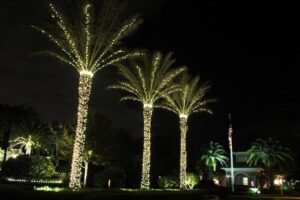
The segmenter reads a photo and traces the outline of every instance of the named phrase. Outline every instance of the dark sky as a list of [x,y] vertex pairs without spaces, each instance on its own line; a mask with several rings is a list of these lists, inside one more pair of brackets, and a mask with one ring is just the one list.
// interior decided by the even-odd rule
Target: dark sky
[[[294,138],[292,134],[299,130],[300,117],[300,82],[298,70],[300,63],[300,39],[299,22],[300,16],[297,5],[286,1],[268,3],[249,1],[230,2],[226,1],[182,1],[160,0],[130,0],[129,7],[140,12],[144,18],[144,24],[124,43],[131,48],[144,48],[152,50],[160,50],[164,52],[173,51],[177,61],[176,65],[187,65],[192,75],[198,74],[205,80],[211,81],[212,85],[211,96],[215,97],[220,101],[214,106],[215,116],[209,116],[202,114],[191,116],[190,127],[189,142],[195,146],[203,144],[210,140],[217,140],[225,145],[227,141],[228,120],[227,116],[229,112],[233,114],[234,138],[234,144],[239,149],[247,148],[256,135],[284,138],[288,142]],[[47,47],[47,42],[28,27],[32,24],[38,24],[47,18],[47,1],[37,0],[11,0],[1,2],[0,17],[0,103],[9,103],[13,105],[23,104],[32,107],[38,111],[44,120],[59,120],[74,121],[76,112],[78,75],[70,66],[62,66],[49,58],[29,56],[39,47],[43,46]],[[111,91],[104,89],[117,78],[113,70],[108,68],[96,74],[94,82],[91,103],[91,107],[98,110],[109,117],[115,126],[128,130],[137,136],[142,136],[141,107],[128,103],[118,103],[120,95],[117,91]],[[177,135],[177,118],[171,113],[155,111],[153,122],[153,132],[162,136]]]

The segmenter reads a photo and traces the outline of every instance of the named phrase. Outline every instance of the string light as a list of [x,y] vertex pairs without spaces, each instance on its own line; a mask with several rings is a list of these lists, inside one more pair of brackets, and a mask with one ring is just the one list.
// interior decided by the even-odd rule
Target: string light
[[188,115],[184,114],[179,114],[180,119],[187,119],[188,117]]
[[142,164],[141,184],[140,185],[141,189],[150,189],[150,180],[151,158],[151,119],[153,110],[157,101],[165,95],[170,94],[178,90],[177,86],[171,84],[172,80],[179,74],[187,69],[184,67],[176,68],[178,69],[169,70],[169,68],[173,63],[172,54],[168,54],[164,59],[160,52],[156,52],[150,59],[145,59],[143,64],[141,65],[134,64],[129,66],[119,65],[119,72],[123,77],[126,81],[120,81],[116,84],[109,87],[109,88],[123,90],[131,94],[121,98],[121,100],[128,100],[137,101],[143,104],[144,132]]
[[213,99],[206,100],[205,96],[210,87],[206,84],[200,85],[199,82],[199,76],[192,79],[185,73],[182,76],[178,83],[181,89],[170,95],[163,95],[164,101],[160,107],[168,110],[178,115],[180,120],[180,176],[179,174],[180,182],[180,189],[186,189],[186,177],[187,161],[186,140],[186,136],[188,129],[188,119],[189,115],[198,112],[203,112],[212,113],[212,111],[207,107],[208,103],[213,102]]
[[14,182],[18,183],[23,182],[40,183],[53,184],[60,184],[64,182],[61,180],[48,180],[38,179],[40,180],[35,179],[31,180],[23,179],[7,178],[6,180],[9,182]]
[[148,103],[144,103],[143,106],[145,108],[152,108],[153,106],[153,105]]
[[91,90],[92,82],[92,76],[86,73],[82,73],[80,74],[79,85],[79,101],[77,117],[77,121],[76,134],[74,144],[72,157],[71,172],[70,181],[69,186],[75,190],[76,190],[80,189],[81,185],[81,168],[83,160],[83,156],[85,141],[85,134],[87,121],[88,107],[88,103]]
[[94,74],[92,72],[85,70],[83,70],[79,72],[81,76],[82,75],[86,75],[92,77],[93,77]]
[[[131,52],[129,53],[123,50],[117,48],[117,46],[124,37],[138,26],[141,21],[138,16],[133,17],[124,24],[118,27],[114,27],[113,31],[109,32],[105,29],[100,29],[97,27],[107,27],[107,24],[96,24],[100,21],[92,19],[94,9],[92,9],[92,5],[87,1],[83,5],[80,15],[83,16],[82,20],[79,25],[73,23],[73,20],[65,20],[65,16],[51,3],[49,5],[50,11],[50,15],[54,22],[53,26],[51,26],[44,28],[33,26],[32,27],[50,40],[55,45],[56,49],[40,52],[43,54],[49,55],[64,63],[66,63],[74,67],[79,73],[79,104],[78,104],[76,133],[73,150],[70,181],[69,186],[74,190],[79,190],[81,187],[81,171],[83,159],[83,153],[85,142],[85,135],[87,119],[88,103],[92,85],[92,80],[94,73],[110,65],[113,65],[130,57],[135,57],[143,55],[143,53],[139,51]],[[110,18],[114,14],[120,15],[115,8],[108,8],[110,13],[99,23],[111,23],[111,21],[106,18]],[[103,40],[103,35],[112,35],[112,37],[108,37]],[[116,17],[114,23],[118,24],[117,21],[122,19]],[[52,30],[52,27],[56,27],[56,30]],[[72,30],[77,27],[80,30]]]
[[187,119],[187,115],[182,115],[181,113],[180,118],[180,132],[181,130],[180,137],[180,187],[181,189],[185,189],[186,187],[186,177],[187,159],[186,142],[186,135],[188,130]]
[[152,105],[148,104],[144,104],[143,116],[144,118],[144,132],[143,151],[143,155],[142,160],[143,158],[142,167],[142,172],[141,185],[141,189],[149,189],[150,187],[150,178],[151,158],[151,119],[153,110]]

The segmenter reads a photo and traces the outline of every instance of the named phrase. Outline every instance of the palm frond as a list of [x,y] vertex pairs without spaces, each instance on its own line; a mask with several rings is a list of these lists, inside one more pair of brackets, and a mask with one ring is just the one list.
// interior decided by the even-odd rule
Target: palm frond
[[74,9],[76,12],[70,12],[72,16],[68,16],[58,8],[59,7],[52,3],[49,4],[50,15],[52,20],[51,23],[45,26],[32,26],[33,29],[46,36],[55,47],[55,49],[48,51],[46,54],[74,67],[79,71],[87,71],[93,73],[107,66],[116,64],[131,57],[141,56],[143,54],[139,51],[131,52],[124,51],[119,47],[122,40],[136,29],[142,22],[141,18],[137,15],[124,20],[125,4],[121,3],[119,4],[114,1],[107,0],[103,2],[101,9],[97,9],[88,1],[84,1],[80,2],[78,9]]
[[[150,55],[143,55],[142,59],[138,60],[139,59],[131,60],[128,67],[123,64],[119,64],[117,65],[119,73],[124,79],[123,85],[119,84],[108,87],[114,89],[120,89],[132,94],[135,99],[145,104],[149,104],[156,107],[156,102],[160,99],[165,95],[168,95],[176,91],[179,88],[176,86],[171,84],[172,80],[181,73],[187,69],[182,67],[175,69],[170,69],[172,63],[170,60],[171,58],[169,54],[165,57],[159,52],[155,52],[152,56]],[[127,86],[123,86],[125,82]],[[123,99],[127,101],[127,98]]]
[[290,150],[290,149],[280,146],[279,142],[270,138],[266,140],[264,140],[260,138],[258,138],[254,143],[253,141],[251,148],[247,151],[248,155],[247,163],[251,165],[263,165],[267,167],[287,165],[289,163],[294,161],[294,159]]
[[206,98],[207,93],[211,86],[206,83],[200,84],[200,79],[198,76],[192,79],[187,73],[183,73],[177,81],[175,81],[174,85],[178,85],[179,89],[175,92],[163,96],[164,100],[162,103],[163,107],[169,108],[168,110],[176,111],[175,113],[179,115],[182,114],[189,116],[191,114],[198,112],[206,112],[212,114],[212,110],[209,108],[209,104],[215,102],[214,99]]

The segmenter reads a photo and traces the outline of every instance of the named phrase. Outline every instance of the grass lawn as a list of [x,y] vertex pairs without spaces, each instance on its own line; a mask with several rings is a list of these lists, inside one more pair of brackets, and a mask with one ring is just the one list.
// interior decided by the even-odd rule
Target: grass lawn
[[267,194],[263,194],[261,195],[228,195],[227,198],[229,200],[300,200],[300,196],[296,196],[284,195],[280,196],[282,195]]
[[31,186],[25,185],[0,184],[0,200],[7,200],[5,199],[14,200],[22,200],[26,199],[35,200],[120,200],[124,199],[139,200],[200,200],[204,199],[217,200],[264,200],[262,199],[271,200],[285,200],[296,199],[300,200],[300,196],[292,195],[287,195],[281,196],[277,194],[256,194],[250,195],[245,193],[243,194],[228,194],[219,195],[222,197],[218,199],[217,195],[204,189],[200,190],[161,190],[157,189],[149,190],[127,189],[83,189],[78,192],[74,192],[64,187],[63,190],[58,192],[50,191],[40,191],[34,190]]
[[51,192],[42,191],[35,191],[32,187],[19,185],[7,185],[0,184],[0,199],[2,200],[6,199],[13,200],[17,199],[46,200],[107,200],[105,199],[112,200],[128,199],[137,200],[188,200],[213,199],[216,199],[214,194],[210,194],[205,190],[193,190],[189,191],[183,190],[147,190],[125,189],[84,189],[78,192],[73,192],[68,189],[58,192],[49,191]]

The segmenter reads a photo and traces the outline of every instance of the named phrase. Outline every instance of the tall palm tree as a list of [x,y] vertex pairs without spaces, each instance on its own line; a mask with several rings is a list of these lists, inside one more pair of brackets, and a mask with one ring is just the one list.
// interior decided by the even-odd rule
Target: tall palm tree
[[210,85],[206,83],[200,85],[200,79],[198,76],[192,79],[186,72],[180,78],[178,82],[180,89],[178,92],[173,93],[169,95],[164,95],[164,100],[160,106],[160,107],[168,110],[178,115],[180,122],[181,139],[180,144],[180,188],[186,188],[186,175],[187,161],[186,140],[186,136],[188,129],[188,118],[191,114],[200,112],[204,112],[212,114],[212,110],[210,109],[208,104],[216,100],[213,99],[208,99],[206,96],[210,88]]
[[92,84],[93,75],[107,66],[112,65],[133,56],[139,56],[141,53],[137,51],[129,53],[118,47],[122,39],[135,30],[141,21],[137,15],[125,21],[121,14],[125,7],[123,2],[118,4],[114,1],[105,0],[101,9],[96,8],[87,0],[83,0],[74,14],[69,18],[65,15],[53,3],[49,4],[52,23],[42,27],[32,26],[37,30],[48,38],[52,43],[55,49],[40,52],[55,58],[62,62],[74,67],[79,73],[79,101],[77,115],[77,120],[76,135],[74,143],[71,169],[71,173],[69,187],[78,190],[81,188],[81,167],[83,160],[83,154],[85,142],[85,135],[87,119],[88,105]]
[[130,94],[121,98],[121,101],[126,100],[139,101],[143,106],[144,128],[143,154],[141,188],[146,189],[150,188],[150,177],[151,135],[151,121],[153,109],[159,99],[164,95],[170,94],[178,90],[178,86],[171,83],[174,78],[187,69],[184,66],[176,69],[169,69],[175,61],[172,57],[171,52],[164,57],[159,51],[150,56],[145,56],[142,62],[133,61],[129,67],[122,65],[118,67],[120,75],[124,78],[124,81],[120,81],[115,85],[110,86],[109,88],[118,89],[128,92]]
[[285,167],[288,162],[286,161],[294,161],[294,159],[291,152],[289,148],[286,148],[279,145],[279,142],[271,138],[264,140],[260,138],[258,138],[252,145],[250,149],[248,151],[248,158],[247,163],[250,165],[261,165],[267,169],[268,170],[269,180],[269,187],[273,187],[273,173],[274,167],[278,167],[280,168]]
[[201,157],[201,161],[202,159],[207,167],[208,167],[209,171],[209,179],[211,179],[212,178],[211,173],[211,168],[215,173],[217,166],[218,162],[221,166],[227,166],[228,157],[226,156],[226,152],[223,147],[223,146],[216,142],[211,141],[208,148],[206,149]]

